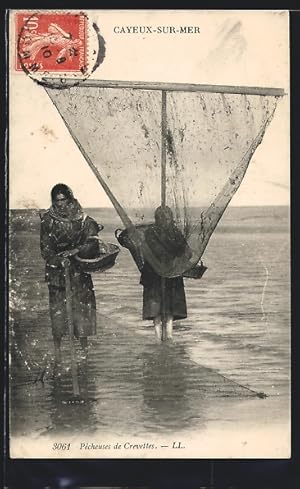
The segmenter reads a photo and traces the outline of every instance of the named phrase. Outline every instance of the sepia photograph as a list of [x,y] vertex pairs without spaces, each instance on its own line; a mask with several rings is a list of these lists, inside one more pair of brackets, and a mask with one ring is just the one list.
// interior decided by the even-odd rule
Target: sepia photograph
[[9,11],[9,159],[7,163],[9,182],[9,414],[10,458],[145,458],[194,459],[254,458],[287,459],[291,456],[291,423],[290,239],[289,12],[278,10],[69,10]]

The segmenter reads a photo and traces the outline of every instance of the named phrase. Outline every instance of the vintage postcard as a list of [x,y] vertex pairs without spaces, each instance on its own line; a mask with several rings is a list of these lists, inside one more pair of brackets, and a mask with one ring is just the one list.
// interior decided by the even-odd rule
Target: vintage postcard
[[183,10],[10,10],[9,15],[9,377],[9,441],[11,458],[240,458],[290,458],[290,379],[289,78],[289,15],[287,11]]

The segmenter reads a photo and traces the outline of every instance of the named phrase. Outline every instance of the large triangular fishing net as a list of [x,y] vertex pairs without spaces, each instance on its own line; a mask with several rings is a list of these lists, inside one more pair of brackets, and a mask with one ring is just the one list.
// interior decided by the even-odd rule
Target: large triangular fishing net
[[[222,93],[214,92],[197,91],[183,90],[170,90],[102,87],[97,85],[87,86],[83,85],[64,89],[47,88],[47,92],[60,113],[79,148],[109,196],[122,220],[131,241],[137,250],[133,254],[139,267],[145,258],[159,275],[169,277],[180,275],[198,263],[217,224],[228,204],[240,185],[253,154],[262,139],[266,129],[273,116],[279,96],[236,93]],[[165,255],[154,253],[145,241],[144,234],[149,224],[154,222],[154,210],[161,205],[172,208],[175,224],[187,241],[187,249],[179,255],[166,259]]]

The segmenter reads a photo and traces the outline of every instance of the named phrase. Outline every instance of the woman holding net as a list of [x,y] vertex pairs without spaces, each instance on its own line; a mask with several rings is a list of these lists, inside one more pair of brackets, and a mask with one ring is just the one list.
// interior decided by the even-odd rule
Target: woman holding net
[[[148,253],[144,253],[144,265],[142,269],[140,283],[144,286],[143,295],[143,319],[146,320],[152,319],[154,324],[156,336],[158,340],[172,338],[173,330],[173,321],[179,319],[183,319],[187,317],[187,312],[183,278],[182,276],[177,276],[173,278],[163,278],[156,273],[145,257]],[[170,263],[177,257],[186,254],[188,246],[184,236],[175,224],[172,211],[168,206],[160,206],[154,211],[155,223],[149,226],[145,233],[145,243],[147,247],[156,258],[165,264]],[[164,324],[166,331],[163,331]]]

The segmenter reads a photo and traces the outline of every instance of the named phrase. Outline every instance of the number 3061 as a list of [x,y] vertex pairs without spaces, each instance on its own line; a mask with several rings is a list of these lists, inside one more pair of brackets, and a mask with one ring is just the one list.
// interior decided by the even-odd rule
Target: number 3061
[[70,445],[72,444],[68,443],[59,443],[55,442],[52,447],[53,450],[68,450],[70,449]]

